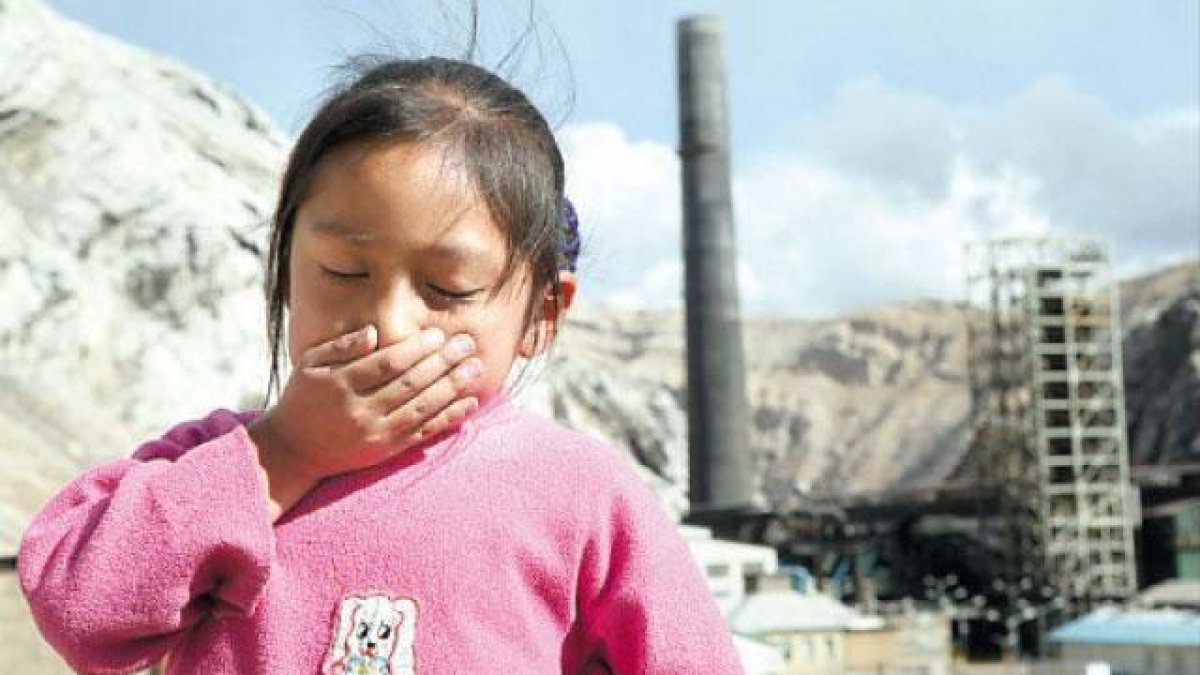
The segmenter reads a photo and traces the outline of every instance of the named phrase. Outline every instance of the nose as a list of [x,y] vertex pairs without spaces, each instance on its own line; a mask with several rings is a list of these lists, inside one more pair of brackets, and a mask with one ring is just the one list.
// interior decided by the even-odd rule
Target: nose
[[377,328],[380,347],[397,343],[418,332],[425,326],[427,310],[426,304],[420,294],[409,281],[397,280],[381,291],[374,300],[370,320]]

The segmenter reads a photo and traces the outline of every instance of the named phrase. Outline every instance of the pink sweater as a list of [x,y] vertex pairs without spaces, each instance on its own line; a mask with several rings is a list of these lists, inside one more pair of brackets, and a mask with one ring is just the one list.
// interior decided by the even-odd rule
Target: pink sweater
[[76,668],[87,673],[126,673],[168,657],[168,673],[385,673],[392,675],[511,673],[721,674],[742,672],[725,625],[686,544],[647,487],[613,448],[514,407],[501,395],[458,428],[378,466],[325,480],[272,526],[255,453],[244,426],[258,414],[216,411],[203,420],[181,424],[126,459],[91,470],[66,487],[33,521],[22,543],[18,565],[22,586],[45,638]]

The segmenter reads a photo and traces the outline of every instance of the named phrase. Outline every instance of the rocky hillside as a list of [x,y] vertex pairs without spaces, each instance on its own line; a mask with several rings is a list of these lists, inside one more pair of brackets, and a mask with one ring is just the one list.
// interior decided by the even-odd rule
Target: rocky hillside
[[1126,318],[1126,335],[1124,341],[1127,422],[1132,459],[1137,464],[1164,464],[1200,461],[1200,311],[1200,263],[1193,263],[1124,284],[1122,288],[1123,312]]
[[[787,490],[797,480],[813,492],[869,491],[941,480],[955,468],[965,442],[967,409],[965,331],[961,312],[950,305],[924,303],[877,309],[831,321],[755,321],[746,323],[744,338],[752,426],[751,443],[764,488]],[[545,370],[557,410],[572,410],[581,400],[602,401],[605,409],[588,417],[589,426],[620,443],[626,435],[627,419],[644,416],[645,405],[620,405],[630,391],[653,391],[672,404],[668,428],[679,430],[673,439],[642,434],[632,446],[643,461],[665,475],[686,475],[686,460],[682,447],[687,420],[683,409],[683,327],[681,314],[583,309],[569,325],[560,347],[565,357]],[[580,396],[579,372],[588,373],[590,389],[601,396]]]
[[[969,399],[965,323],[962,307],[935,302],[877,308],[829,321],[749,321],[744,328],[752,445],[763,490],[779,498],[797,483],[813,494],[868,493],[936,484],[949,477],[963,459],[967,445]],[[1200,457],[1200,338],[1200,260],[1122,283],[1120,299],[1125,334],[1123,345],[1131,458],[1135,464],[1198,462]],[[555,411],[573,411],[583,399],[601,407],[586,423],[608,437],[621,442],[645,406],[612,404],[631,392],[659,391],[677,404],[662,429],[686,429],[683,396],[682,316],[678,314],[583,310],[570,325],[561,345],[566,356],[547,369],[541,396],[550,395]],[[636,442],[625,441],[645,463],[665,475],[687,474],[681,438],[656,435],[644,427]],[[578,373],[587,373],[589,394],[581,396]]]
[[121,426],[144,428],[221,401],[238,402],[262,370],[259,252],[285,147],[280,136],[261,112],[217,84],[170,61],[145,54],[65,20],[34,0],[0,0],[0,293],[6,310],[0,314],[0,347],[7,376],[59,392],[68,400],[92,407]]
[[[0,0],[0,297],[5,311],[0,312],[0,445],[1,554],[8,554],[28,511],[81,465],[128,451],[132,440],[175,420],[218,405],[236,405],[260,390],[265,372],[261,327],[260,253],[285,144],[267,119],[242,99],[176,63],[135,50],[64,19],[34,0]],[[79,419],[104,421],[81,426]]]

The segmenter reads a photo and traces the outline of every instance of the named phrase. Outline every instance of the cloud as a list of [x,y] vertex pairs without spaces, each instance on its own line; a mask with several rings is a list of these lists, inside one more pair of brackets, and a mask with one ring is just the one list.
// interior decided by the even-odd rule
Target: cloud
[[828,111],[801,124],[804,156],[848,177],[869,182],[896,201],[906,197],[935,201],[953,199],[948,190],[957,179],[955,166],[967,165],[978,176],[997,181],[1016,179],[1033,186],[1028,205],[1043,214],[1059,233],[1109,237],[1124,258],[1163,262],[1200,254],[1200,109],[1171,110],[1132,121],[1121,120],[1102,100],[1078,91],[1062,80],[1044,79],[995,108],[955,109],[933,98],[889,88],[874,77],[845,85]]
[[[666,257],[655,262],[631,283],[605,292],[599,299],[605,304],[626,309],[661,309],[681,306],[683,295],[683,260],[678,257]],[[766,285],[755,270],[753,264],[743,257],[738,260],[737,273],[740,302],[752,308],[766,297]]]
[[1049,231],[1049,223],[1028,205],[1034,185],[1015,176],[995,177],[980,175],[963,160],[951,166],[942,199],[916,203],[865,181],[793,158],[777,158],[750,169],[737,180],[740,249],[744,257],[752,261],[764,287],[757,300],[747,303],[754,313],[829,317],[865,306],[929,298],[956,300],[964,295],[963,243],[986,235],[1040,235]]
[[1196,244],[1200,218],[1200,132],[1195,114],[1175,112],[1125,124],[1110,114],[1102,101],[1079,93],[1062,82],[1050,80],[1036,84],[994,113],[982,116],[972,127],[967,149],[986,167],[1010,165],[1041,180],[1041,187],[1033,200],[1060,228],[1079,233],[1093,232],[1111,237],[1119,250],[1134,254],[1167,254]]
[[951,179],[951,172],[956,152],[956,128],[950,109],[932,97],[888,89],[877,77],[849,83],[840,90],[829,110],[806,123],[803,134],[806,154],[816,162],[829,164],[870,180],[896,197],[918,196],[934,199],[943,198]]
[[[928,96],[893,90],[875,78],[847,84],[824,113],[800,121],[803,146],[748,160],[733,178],[743,308],[746,313],[819,317],[837,315],[865,306],[925,298],[957,300],[964,296],[963,244],[968,240],[996,236],[1066,234],[1106,237],[1115,243],[1118,273],[1140,273],[1200,253],[1200,111],[1172,110],[1128,121],[1116,117],[1102,102],[1055,80],[1043,81],[993,108],[958,109]],[[673,149],[661,143],[631,140],[612,123],[569,126],[561,135],[567,159],[569,191],[580,206],[589,248],[583,272],[583,295],[599,302],[638,307],[677,307],[681,301],[679,162]]]
[[680,258],[671,257],[658,260],[629,283],[609,290],[601,298],[603,303],[627,309],[650,309],[680,306],[682,302],[682,284],[683,266]]
[[[559,140],[566,158],[567,174],[567,192],[579,211],[583,249],[581,261],[582,271],[593,287],[625,287],[633,284],[665,256],[674,257],[681,245],[681,204],[678,160],[675,152],[664,144],[629,140],[618,126],[607,123],[571,125],[561,132]],[[669,299],[670,304],[679,304],[677,296]]]

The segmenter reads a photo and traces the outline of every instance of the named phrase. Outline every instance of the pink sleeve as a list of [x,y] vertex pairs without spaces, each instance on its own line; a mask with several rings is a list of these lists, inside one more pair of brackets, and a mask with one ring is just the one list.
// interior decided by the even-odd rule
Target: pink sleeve
[[203,420],[179,425],[159,440],[142,445],[132,458],[94,468],[72,482],[47,504],[26,530],[19,553],[18,571],[22,587],[42,634],[75,669],[88,672],[129,672],[155,663],[168,651],[181,634],[210,613],[250,614],[265,586],[274,555],[273,532],[268,513],[266,490],[259,477],[256,453],[243,424],[249,417],[219,410]]
[[583,673],[611,672],[615,675],[645,675],[665,673],[676,675],[740,675],[743,671],[725,621],[686,542],[651,491],[628,466],[614,471],[617,490],[600,504],[590,540],[584,544],[579,593],[580,615],[584,630],[581,637]]

